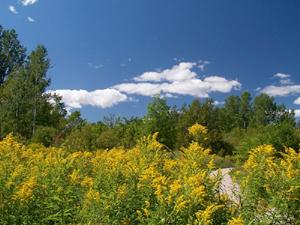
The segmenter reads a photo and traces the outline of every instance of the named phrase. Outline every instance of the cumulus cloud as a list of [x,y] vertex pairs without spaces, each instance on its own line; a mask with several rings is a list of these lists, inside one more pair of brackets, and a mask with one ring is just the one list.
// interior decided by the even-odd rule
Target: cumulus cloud
[[31,17],[29,16],[28,15],[27,20],[32,23],[36,21]]
[[134,82],[128,83],[124,83],[111,87],[125,93],[130,94],[134,94],[146,96],[161,95],[167,96],[170,95],[188,95],[196,97],[208,97],[210,92],[218,92],[227,93],[233,90],[240,89],[241,85],[237,80],[227,80],[226,78],[219,76],[210,76],[203,79],[204,80],[199,79],[196,73],[192,71],[193,67],[197,66],[197,63],[189,62],[182,62],[177,65],[173,66],[171,69],[167,69],[160,72],[146,72],[141,75],[134,78]]
[[300,106],[300,97],[298,97],[294,102],[294,104],[299,104]]
[[291,94],[299,94],[300,92],[300,85],[282,85],[284,86],[269,85],[262,89],[261,92],[264,93],[268,94],[268,95],[276,97],[277,96],[287,96]]
[[135,81],[151,81],[155,82],[168,81],[180,81],[189,80],[196,77],[198,75],[194,72],[190,70],[195,66],[196,66],[196,63],[188,62],[182,62],[177,65],[173,66],[171,69],[167,69],[160,72],[146,72],[139,76],[134,78]]
[[279,79],[279,83],[282,85],[286,85],[293,84],[293,83],[290,78],[292,76],[289,74],[281,73],[277,73],[272,77],[277,78]]
[[289,85],[294,83],[290,80],[292,79],[286,78],[288,79],[282,79],[279,81],[281,85]]
[[21,4],[24,6],[27,6],[32,5],[38,2],[38,0],[21,0]]
[[288,74],[280,73],[276,73],[274,76],[274,77],[282,79],[289,78],[290,78],[290,75]]
[[12,12],[14,14],[18,14],[18,12],[15,7],[16,6],[10,5],[8,8],[10,12]]
[[128,94],[134,94],[146,96],[152,96],[160,94],[161,90],[161,84],[143,83],[125,83],[117,85],[111,87],[121,92],[124,92]]
[[121,102],[127,101],[128,97],[124,94],[123,94],[116,90],[112,89],[106,89],[91,91],[90,92],[85,90],[75,90],[66,89],[62,90],[52,90],[47,92],[51,94],[56,94],[62,97],[62,101],[66,106],[68,108],[81,108],[88,105],[97,107],[102,108],[108,108],[113,106]]
[[265,93],[271,96],[277,97],[278,96],[285,97],[283,96],[288,96],[294,94],[299,94],[300,92],[300,85],[296,84],[290,80],[291,75],[282,73],[278,73],[273,76],[275,78],[279,78],[279,84],[277,85],[269,85],[259,90],[261,93]]
[[197,63],[189,62],[182,62],[169,69],[163,70],[160,72],[146,72],[139,76],[133,78],[133,82],[123,83],[101,90],[90,91],[82,90],[57,90],[49,91],[49,93],[58,95],[62,97],[62,100],[68,109],[76,108],[80,108],[87,105],[103,108],[111,107],[121,102],[128,101],[135,101],[132,97],[127,95],[132,95],[151,96],[158,95],[169,98],[176,98],[180,95],[187,95],[197,97],[208,97],[210,93],[215,92],[227,93],[233,90],[239,89],[242,85],[236,80],[229,80],[220,76],[210,76],[200,79],[196,73],[191,70],[198,65]]
[[300,115],[300,109],[296,109],[295,111],[294,109],[295,115],[295,117],[298,117],[299,119]]

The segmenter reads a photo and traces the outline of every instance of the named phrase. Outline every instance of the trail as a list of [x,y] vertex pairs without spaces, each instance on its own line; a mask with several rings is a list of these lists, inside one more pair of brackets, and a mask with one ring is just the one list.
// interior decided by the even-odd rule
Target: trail
[[[221,168],[222,178],[220,185],[220,192],[223,194],[227,194],[230,200],[234,201],[235,203],[239,203],[240,201],[239,195],[240,191],[240,188],[238,184],[234,183],[231,176],[230,177],[230,172],[234,169],[232,168],[223,168],[222,170]],[[217,176],[218,171],[217,170],[212,173],[213,176]]]

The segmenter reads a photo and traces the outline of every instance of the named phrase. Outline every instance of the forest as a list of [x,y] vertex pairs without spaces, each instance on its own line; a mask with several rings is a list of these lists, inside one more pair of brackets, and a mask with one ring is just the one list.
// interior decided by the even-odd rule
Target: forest
[[[263,93],[253,96],[247,90],[238,96],[233,94],[226,99],[224,105],[216,105],[213,99],[195,99],[190,103],[180,107],[168,105],[167,100],[158,96],[154,96],[148,106],[146,116],[126,118],[110,114],[94,124],[84,119],[78,110],[68,113],[60,96],[47,92],[51,81],[48,72],[51,66],[46,47],[39,45],[29,53],[21,43],[15,30],[4,29],[0,27],[0,224],[232,224],[299,224],[300,216],[300,157],[299,153],[300,131],[293,111],[282,104],[278,104],[274,98]],[[240,185],[242,194],[238,203],[220,193],[216,187],[222,178],[220,173],[215,177],[210,177],[210,172],[227,167],[235,168],[231,174]]]

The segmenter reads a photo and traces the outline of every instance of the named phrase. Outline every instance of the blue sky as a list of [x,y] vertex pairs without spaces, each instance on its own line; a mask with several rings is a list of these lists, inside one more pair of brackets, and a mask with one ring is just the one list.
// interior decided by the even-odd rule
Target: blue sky
[[[205,0],[91,0],[87,1],[55,0],[0,0],[0,24],[6,28],[16,29],[22,42],[30,51],[38,44],[44,44],[48,49],[52,67],[49,72],[52,82],[50,89],[62,95],[65,102],[72,109],[80,109],[84,117],[92,121],[100,120],[104,115],[117,114],[124,116],[142,116],[146,111],[146,107],[153,94],[160,93],[167,98],[169,104],[181,106],[184,102],[188,103],[196,97],[202,98],[209,96],[222,103],[228,95],[241,93],[246,90],[251,92],[253,96],[265,92],[276,97],[277,102],[284,103],[291,109],[300,109],[300,2],[296,0],[274,0],[270,1],[252,0]],[[300,116],[300,110],[296,113]]]

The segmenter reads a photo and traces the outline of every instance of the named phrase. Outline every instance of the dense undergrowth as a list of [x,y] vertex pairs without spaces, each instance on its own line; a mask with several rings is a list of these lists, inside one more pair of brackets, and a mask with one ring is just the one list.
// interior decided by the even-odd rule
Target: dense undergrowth
[[[262,146],[252,151],[248,159],[243,166],[241,171],[236,174],[237,180],[241,185],[241,203],[232,202],[226,195],[220,193],[219,189],[221,174],[217,176],[210,176],[211,172],[217,169],[214,164],[215,156],[211,154],[209,149],[205,149],[196,142],[192,142],[187,148],[182,148],[178,155],[164,149],[163,145],[156,141],[156,135],[145,137],[132,149],[115,148],[110,150],[101,150],[92,152],[82,151],[72,152],[59,148],[48,148],[38,145],[25,146],[18,143],[10,134],[0,144],[0,224],[179,224],[228,224],[232,225],[247,224],[295,224],[299,223],[300,207],[299,199],[300,193],[300,155],[290,148],[279,158],[274,158],[274,149],[270,146]],[[196,129],[196,133],[203,132]]]

